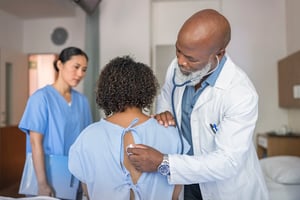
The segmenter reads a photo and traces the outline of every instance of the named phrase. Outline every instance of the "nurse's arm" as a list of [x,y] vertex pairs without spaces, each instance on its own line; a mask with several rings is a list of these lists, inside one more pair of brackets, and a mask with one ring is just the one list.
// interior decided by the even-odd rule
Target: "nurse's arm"
[[45,159],[43,147],[43,134],[38,133],[36,132],[30,131],[30,141],[32,149],[32,157],[38,185],[38,195],[50,196],[54,196],[54,193],[51,187],[48,183],[46,174],[45,165]]

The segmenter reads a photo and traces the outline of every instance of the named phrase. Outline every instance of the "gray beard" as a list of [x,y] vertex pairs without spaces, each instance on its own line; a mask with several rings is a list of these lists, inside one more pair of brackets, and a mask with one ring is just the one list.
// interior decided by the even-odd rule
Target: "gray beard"
[[210,61],[205,67],[198,71],[189,73],[190,74],[183,74],[180,69],[178,65],[177,66],[175,72],[175,83],[178,85],[182,84],[186,82],[189,82],[184,85],[190,86],[194,86],[200,82],[203,78],[204,77],[209,74],[209,72],[211,69],[212,64]]

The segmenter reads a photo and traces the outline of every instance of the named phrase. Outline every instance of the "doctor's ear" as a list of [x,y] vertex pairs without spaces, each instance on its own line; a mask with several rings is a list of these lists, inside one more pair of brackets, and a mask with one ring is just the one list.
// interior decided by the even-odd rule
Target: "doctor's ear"
[[215,55],[217,56],[219,60],[221,60],[225,53],[225,49],[220,49],[218,53]]
[[219,56],[223,56],[225,53],[225,49],[220,49],[218,53],[215,55]]

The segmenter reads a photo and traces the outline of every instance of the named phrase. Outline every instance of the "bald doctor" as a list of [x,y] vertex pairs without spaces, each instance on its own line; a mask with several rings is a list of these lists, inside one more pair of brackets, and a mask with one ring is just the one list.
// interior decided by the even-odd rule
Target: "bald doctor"
[[258,115],[258,96],[254,87],[250,80],[243,70],[236,65],[225,52],[231,36],[230,24],[226,18],[217,11],[210,9],[198,11],[184,23],[179,32],[176,43],[176,57],[169,66],[164,86],[158,99],[156,119],[165,126],[176,124],[182,137],[186,138],[192,147],[188,155],[172,154],[167,155],[148,146],[138,144],[127,150],[131,154],[129,158],[136,169],[145,172],[158,172],[167,178],[170,184],[184,184],[184,200],[198,199],[213,200],[263,200],[268,199],[268,194],[253,142],[253,135]]

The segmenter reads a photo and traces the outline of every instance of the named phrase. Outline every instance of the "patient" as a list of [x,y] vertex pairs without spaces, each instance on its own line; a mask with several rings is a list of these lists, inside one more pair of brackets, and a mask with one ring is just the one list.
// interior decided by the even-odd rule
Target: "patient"
[[[69,154],[69,169],[73,175],[86,184],[88,194],[90,199],[118,199],[116,200],[143,199],[155,200],[160,199],[177,199],[181,189],[180,186],[169,185],[166,177],[158,173],[142,173],[134,168],[129,161],[126,149],[130,144],[146,144],[158,149],[163,152],[170,154],[180,153],[182,148],[181,141],[176,128],[171,126],[167,128],[161,125],[154,119],[148,116],[144,111],[149,111],[157,93],[158,83],[150,67],[142,63],[136,62],[128,56],[114,58],[106,65],[99,77],[96,94],[96,100],[98,107],[104,110],[106,117],[98,122],[94,123],[83,130],[75,143],[71,146]],[[187,152],[187,147],[184,152]]]

